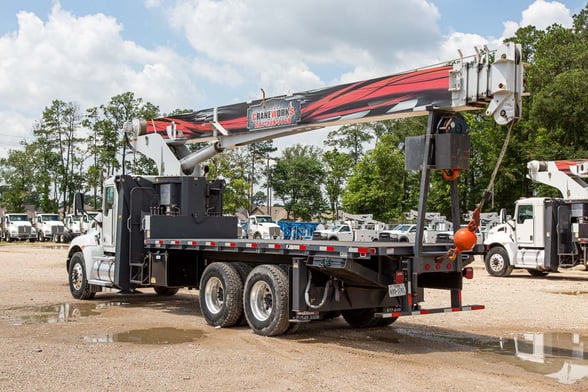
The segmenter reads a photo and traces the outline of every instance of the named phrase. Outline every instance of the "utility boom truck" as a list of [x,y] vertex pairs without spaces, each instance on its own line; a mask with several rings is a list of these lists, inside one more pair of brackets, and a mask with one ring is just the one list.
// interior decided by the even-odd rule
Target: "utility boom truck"
[[491,229],[484,243],[487,249],[485,256],[485,263],[488,273],[495,276],[508,276],[514,268],[526,269],[533,276],[543,276],[562,268],[567,268],[582,265],[588,267],[588,182],[588,160],[567,161],[532,161],[528,163],[528,177],[534,181],[555,187],[561,192],[564,198],[533,197],[517,200],[515,204],[514,220],[506,221],[506,211],[502,211],[502,223]]
[[[274,336],[293,331],[301,322],[308,322],[337,311],[352,327],[369,327],[389,325],[401,316],[482,309],[483,305],[463,305],[461,301],[462,280],[473,276],[473,254],[482,252],[481,248],[464,249],[450,258],[451,244],[423,244],[422,235],[431,170],[467,169],[469,161],[469,140],[458,112],[483,108],[501,124],[508,124],[520,117],[523,74],[519,46],[508,44],[499,48],[491,64],[489,53],[482,53],[470,62],[458,61],[452,66],[435,67],[349,84],[146,121],[136,120],[124,127],[132,148],[152,158],[158,166],[158,176],[115,175],[104,183],[101,227],[75,238],[70,245],[65,263],[71,294],[77,299],[90,299],[106,287],[128,291],[151,286],[160,295],[173,295],[181,288],[198,289],[200,309],[207,323],[216,327],[229,327],[245,322],[256,334]],[[416,244],[237,238],[237,217],[223,215],[224,180],[205,178],[200,167],[203,162],[226,149],[331,126],[407,117],[426,114],[429,119],[425,135],[412,143],[411,157],[420,156],[421,182],[417,239]],[[423,309],[425,287],[446,290],[449,302],[447,307]],[[186,146],[187,141],[213,141],[208,147],[192,153]],[[452,204],[458,206],[456,183],[451,189]],[[84,199],[78,193],[75,204],[82,207]]]

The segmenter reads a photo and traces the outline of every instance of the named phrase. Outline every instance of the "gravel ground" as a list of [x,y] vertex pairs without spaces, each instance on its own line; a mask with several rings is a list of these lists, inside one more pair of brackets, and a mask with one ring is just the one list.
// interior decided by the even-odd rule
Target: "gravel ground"
[[[542,278],[533,278],[524,271],[515,271],[510,278],[494,278],[487,275],[480,259],[475,262],[475,279],[465,282],[463,304],[485,304],[487,309],[477,311],[406,317],[385,328],[361,330],[349,328],[341,318],[304,324],[296,334],[273,338],[257,336],[246,327],[216,329],[208,326],[200,315],[197,291],[181,290],[174,298],[157,297],[150,288],[143,290],[143,294],[123,295],[113,292],[99,293],[93,301],[77,301],[69,293],[65,268],[66,249],[46,244],[0,243],[0,391],[60,391],[66,389],[89,391],[107,390],[278,391],[292,390],[363,391],[397,390],[410,391],[587,391],[588,385],[588,271],[569,270]],[[424,307],[449,306],[449,293],[428,290]]]

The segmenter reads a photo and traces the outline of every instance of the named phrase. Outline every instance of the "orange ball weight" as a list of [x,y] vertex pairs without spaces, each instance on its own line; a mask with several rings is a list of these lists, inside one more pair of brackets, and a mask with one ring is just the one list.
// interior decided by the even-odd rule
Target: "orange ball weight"
[[456,231],[454,235],[454,243],[457,249],[462,250],[468,250],[472,249],[475,245],[477,241],[476,234],[472,232],[468,229],[464,227]]

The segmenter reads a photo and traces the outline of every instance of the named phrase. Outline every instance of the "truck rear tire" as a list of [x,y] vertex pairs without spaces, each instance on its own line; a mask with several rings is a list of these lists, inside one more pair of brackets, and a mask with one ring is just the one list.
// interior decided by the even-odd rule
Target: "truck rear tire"
[[527,269],[528,273],[532,276],[537,277],[543,277],[548,275],[549,273],[550,272],[533,269]]
[[[251,266],[243,262],[238,262],[232,264],[235,268],[240,276],[243,287],[244,287],[248,276],[252,269]],[[241,315],[235,325],[242,326],[247,325],[245,314],[243,308],[243,304],[241,301]]]
[[282,268],[276,265],[260,265],[253,269],[249,275],[245,284],[243,305],[247,321],[251,329],[257,334],[264,336],[276,336],[285,333],[290,327],[289,316],[289,283],[287,274]]
[[495,246],[489,250],[485,257],[485,266],[488,273],[493,276],[500,277],[504,277],[510,275],[514,267],[510,263],[508,255],[506,251],[503,247],[499,246]]
[[83,300],[88,299],[92,299],[96,293],[96,286],[89,284],[84,259],[82,252],[77,252],[71,257],[69,269],[69,285],[71,293],[74,298]]
[[154,286],[153,288],[156,294],[162,296],[172,296],[176,294],[179,290],[178,288],[173,288],[161,286]]
[[230,327],[236,324],[242,313],[243,291],[243,285],[238,272],[233,266],[227,263],[217,262],[207,266],[201,278],[200,284],[199,299],[201,311],[205,319],[208,324],[217,327]]
[[379,322],[384,319],[374,317],[374,314],[377,310],[372,308],[370,309],[357,309],[345,310],[341,311],[343,317],[348,324],[353,328],[370,328],[374,327],[379,326]]

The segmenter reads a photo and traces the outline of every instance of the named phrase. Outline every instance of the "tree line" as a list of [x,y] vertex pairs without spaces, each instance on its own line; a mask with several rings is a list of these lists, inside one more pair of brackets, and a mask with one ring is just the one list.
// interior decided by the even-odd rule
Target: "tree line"
[[[299,144],[286,148],[277,155],[272,141],[226,152],[211,159],[209,176],[221,176],[228,180],[224,203],[228,214],[242,209],[251,210],[254,205],[283,205],[291,219],[325,219],[342,209],[349,213],[372,213],[376,219],[390,222],[402,220],[404,212],[418,207],[420,173],[404,170],[404,137],[424,134],[427,117],[343,126],[329,133],[324,148]],[[23,211],[27,204],[45,212],[70,211],[74,192],[83,191],[94,208],[100,209],[101,183],[105,178],[121,171],[122,156],[125,152],[125,142],[121,131],[123,123],[134,118],[155,118],[160,116],[159,107],[128,92],[110,98],[108,103],[82,111],[76,103],[55,100],[44,110],[40,119],[33,125],[31,141],[22,141],[19,149],[10,150],[6,158],[0,159],[0,206],[12,212]],[[588,158],[588,80],[587,76],[588,44],[588,6],[574,17],[572,28],[566,28],[555,24],[543,30],[530,26],[519,29],[509,41],[522,44],[526,69],[523,117],[516,125],[490,199],[485,205],[487,212],[511,207],[518,197],[538,195],[559,196],[554,189],[530,182],[526,177],[526,163],[531,160],[548,160]],[[472,147],[470,169],[459,173],[460,211],[469,211],[475,208],[487,186],[505,137],[506,128],[477,112],[463,114],[469,126]],[[449,185],[438,172],[432,178],[428,210],[450,215]],[[126,159],[125,172],[141,174],[154,174],[154,167],[146,159]],[[168,115],[183,113],[190,110],[178,109]]]

